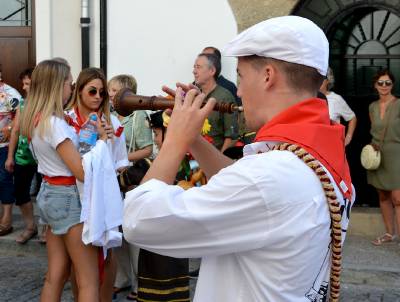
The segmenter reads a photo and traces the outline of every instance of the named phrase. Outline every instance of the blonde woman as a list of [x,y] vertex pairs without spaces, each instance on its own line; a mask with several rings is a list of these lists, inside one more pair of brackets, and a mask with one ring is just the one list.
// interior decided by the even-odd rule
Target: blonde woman
[[[46,60],[38,64],[33,73],[30,91],[21,119],[21,134],[30,139],[32,152],[38,161],[38,171],[44,175],[42,185],[37,198],[41,218],[49,227],[47,234],[48,269],[41,295],[40,301],[47,302],[60,301],[64,285],[69,278],[71,265],[74,267],[79,291],[78,296],[78,302],[99,301],[99,273],[97,265],[97,248],[90,245],[84,245],[81,239],[83,225],[80,221],[81,205],[75,179],[84,181],[84,173],[81,161],[81,157],[77,150],[78,138],[72,127],[68,125],[64,118],[63,107],[70,97],[71,93],[72,78],[69,66],[63,63],[52,60]],[[100,138],[107,141],[107,133],[98,121],[97,126]]]

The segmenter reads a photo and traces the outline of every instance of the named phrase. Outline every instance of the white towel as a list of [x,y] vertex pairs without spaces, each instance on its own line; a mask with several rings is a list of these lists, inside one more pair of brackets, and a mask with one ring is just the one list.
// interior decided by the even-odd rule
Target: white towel
[[79,183],[78,188],[80,189],[82,208],[80,221],[84,223],[82,237],[82,241],[86,244],[90,244],[103,247],[104,255],[106,258],[107,249],[114,247],[121,246],[122,242],[122,234],[118,228],[122,223],[123,209],[123,204],[113,164],[109,150],[105,142],[100,139],[93,148],[83,156],[83,166],[85,174],[84,183]]

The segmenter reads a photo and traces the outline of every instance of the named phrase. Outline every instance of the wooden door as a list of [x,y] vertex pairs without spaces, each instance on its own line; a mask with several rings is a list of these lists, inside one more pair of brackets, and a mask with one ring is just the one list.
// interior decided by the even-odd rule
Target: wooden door
[[34,24],[32,15],[34,2],[30,1],[1,0],[2,1],[2,9],[0,13],[0,62],[2,73],[2,78],[4,82],[19,90],[22,94],[21,84],[19,78],[19,74],[27,68],[34,67],[35,65],[35,49],[33,25]]

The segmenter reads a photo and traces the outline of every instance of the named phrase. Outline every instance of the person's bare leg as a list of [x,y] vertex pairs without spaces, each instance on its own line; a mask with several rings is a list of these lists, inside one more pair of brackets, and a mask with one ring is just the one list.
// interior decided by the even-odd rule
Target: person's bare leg
[[37,226],[34,219],[33,210],[33,205],[31,201],[28,202],[21,205],[19,205],[25,225],[25,227],[22,233],[20,233],[16,239],[16,242],[19,243],[23,244],[25,243],[32,238],[37,235],[38,231]]
[[65,284],[68,279],[70,267],[71,263],[63,240],[62,236],[58,236],[53,234],[49,228],[47,231],[47,240],[48,270],[46,274],[44,285],[41,294],[40,302],[60,302],[62,292]]
[[8,227],[12,225],[12,210],[13,204],[3,204],[3,214],[1,218],[0,224],[5,227]]
[[99,302],[99,281],[98,258],[98,248],[91,245],[85,245],[82,241],[82,234],[83,224],[79,224],[72,227],[65,236],[65,243],[74,268],[74,273],[78,290],[78,302]]
[[34,218],[33,211],[33,205],[32,201],[30,201],[19,206],[22,214],[23,219],[25,223],[25,228],[29,230],[32,230],[37,228]]
[[78,289],[76,281],[74,269],[73,265],[71,265],[70,281],[72,293],[73,293],[74,301],[78,301]]
[[380,206],[383,219],[385,226],[386,232],[391,235],[394,235],[394,225],[393,221],[394,217],[394,210],[391,196],[391,192],[387,191],[378,190]]
[[109,302],[112,300],[113,292],[113,286],[115,281],[116,273],[116,263],[115,258],[113,254],[112,249],[110,249],[109,248],[107,257],[105,261],[104,272],[104,277],[102,285],[100,287],[100,301],[103,302]]
[[393,190],[392,193],[392,201],[395,208],[395,218],[397,231],[397,235],[400,235],[400,189],[398,190]]

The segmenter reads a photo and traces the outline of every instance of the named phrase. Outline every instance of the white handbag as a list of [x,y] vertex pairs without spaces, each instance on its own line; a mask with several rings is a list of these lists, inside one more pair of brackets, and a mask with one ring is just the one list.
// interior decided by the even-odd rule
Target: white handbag
[[381,160],[381,153],[378,147],[371,144],[368,144],[362,148],[361,155],[361,163],[364,168],[368,170],[375,170],[379,167]]

